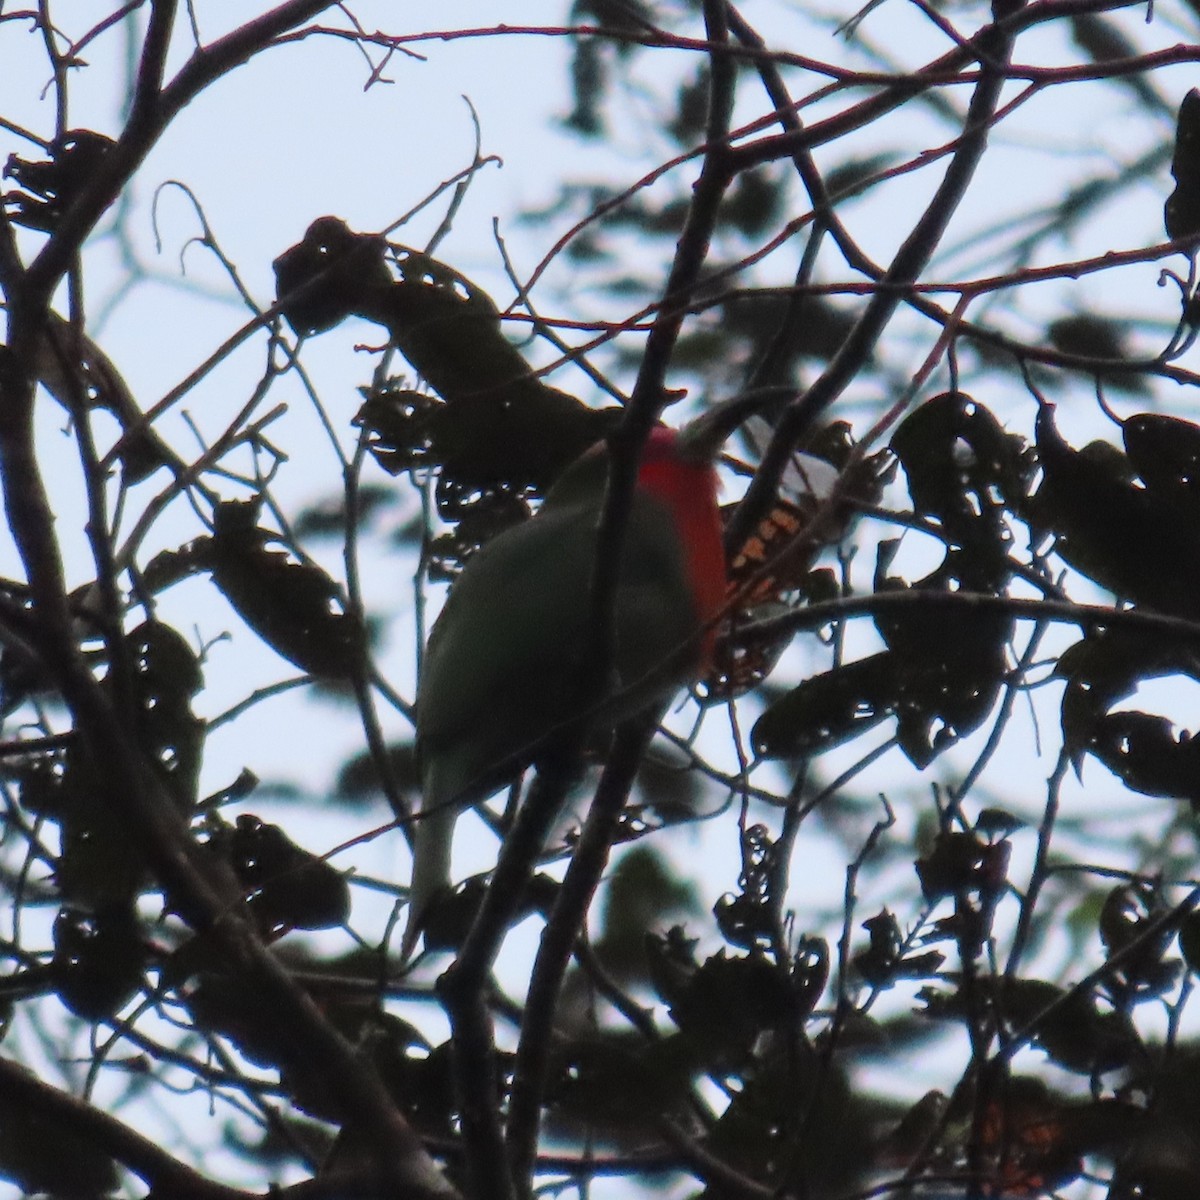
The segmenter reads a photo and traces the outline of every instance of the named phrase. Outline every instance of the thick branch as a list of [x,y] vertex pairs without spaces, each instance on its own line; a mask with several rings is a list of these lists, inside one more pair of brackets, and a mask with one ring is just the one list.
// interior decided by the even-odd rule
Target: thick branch
[[7,1106],[18,1107],[28,1115],[42,1118],[49,1127],[69,1128],[73,1136],[101,1151],[140,1178],[154,1192],[181,1200],[246,1200],[250,1194],[212,1181],[169,1155],[155,1142],[143,1136],[101,1109],[41,1081],[29,1071],[7,1059],[0,1058],[0,1091]]
[[281,1064],[323,1076],[340,1119],[359,1130],[374,1153],[375,1166],[389,1187],[415,1195],[449,1197],[455,1194],[398,1111],[380,1080],[356,1055],[240,916],[240,889],[229,871],[200,856],[171,794],[83,660],[73,634],[54,519],[35,452],[33,432],[35,366],[50,295],[99,216],[117,194],[173,114],[205,84],[262,48],[278,32],[328,5],[313,3],[284,5],[194,57],[171,90],[159,91],[174,5],[164,2],[154,6],[129,125],[26,273],[8,272],[9,347],[0,358],[0,469],[7,520],[22,560],[32,597],[35,646],[72,715],[82,750],[97,773],[99,789],[112,805],[111,819],[134,837],[173,907],[197,930],[209,931],[223,953],[225,967],[238,976],[247,1004],[246,1018],[269,1030]]
[[1121,627],[1145,630],[1179,641],[1200,642],[1200,622],[1140,608],[1117,608],[1101,604],[1081,604],[1049,598],[1033,598],[960,591],[912,588],[854,596],[815,603],[782,615],[744,624],[737,631],[748,640],[768,642],[790,632],[818,629],[833,622],[860,616],[875,616],[913,611],[926,615],[943,610],[948,619],[967,613],[993,612],[1023,620],[1072,624],[1085,629]]
[[540,767],[532,788],[502,845],[500,857],[481,906],[460,955],[439,982],[453,1030],[455,1083],[466,1155],[471,1172],[473,1200],[513,1200],[528,1189],[524,1176],[510,1172],[499,1117],[500,1081],[491,1019],[487,1005],[488,983],[501,943],[521,902],[536,857],[541,851],[573,777],[573,764],[578,754],[578,732],[569,731],[560,750]]
[[509,1111],[508,1147],[514,1176],[519,1182],[531,1179],[535,1168],[540,1115],[545,1090],[554,1016],[565,973],[594,895],[604,871],[622,812],[640,763],[662,715],[658,710],[625,725],[619,730],[551,916],[542,937],[532,974],[516,1061]]
[[[638,469],[638,453],[665,402],[667,369],[707,257],[721,202],[733,176],[728,167],[728,138],[734,98],[734,64],[717,49],[713,49],[707,125],[707,150],[655,321],[649,333],[639,372],[624,419],[610,439],[609,473],[597,541],[591,593],[591,638],[584,678],[604,683],[614,659],[616,601],[625,531],[631,514]],[[708,35],[716,47],[722,47],[728,38],[725,0],[705,0],[704,9]]]

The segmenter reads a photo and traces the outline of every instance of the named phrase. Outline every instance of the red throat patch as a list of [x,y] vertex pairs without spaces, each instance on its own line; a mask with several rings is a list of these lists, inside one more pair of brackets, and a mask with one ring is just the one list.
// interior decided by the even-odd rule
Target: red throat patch
[[[655,429],[650,435],[638,478],[638,486],[656,497],[669,508],[684,548],[687,571],[699,621],[706,626],[719,614],[726,598],[727,576],[720,515],[717,501],[718,479],[713,465],[690,462],[675,453],[676,436],[671,430]],[[702,674],[711,663],[716,634],[715,626],[705,630],[697,671]]]

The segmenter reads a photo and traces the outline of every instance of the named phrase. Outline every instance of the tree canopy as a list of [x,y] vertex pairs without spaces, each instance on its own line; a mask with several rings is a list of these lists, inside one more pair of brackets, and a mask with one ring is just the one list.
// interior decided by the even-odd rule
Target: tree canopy
[[[42,3],[0,13],[0,134],[8,151],[0,228],[0,470],[6,535],[0,546],[0,866],[6,886],[0,1014],[0,1177],[18,1193],[69,1197],[432,1196],[506,1200],[537,1193],[813,1200],[866,1196],[1183,1198],[1200,1192],[1194,972],[1199,969],[1200,417],[1193,393],[1200,193],[1200,7],[1077,0],[812,8],[709,0],[574,0],[479,16],[299,0],[268,6]],[[597,592],[612,578],[636,456],[656,421],[677,426],[735,395],[756,411],[722,458],[728,589],[711,670],[669,707],[590,734],[472,817],[453,892],[431,911],[417,961],[399,955],[419,778],[413,706],[428,626],[473,553],[532,514],[569,464],[607,438],[613,469],[598,537]],[[447,80],[468,137],[459,148],[440,129]],[[527,832],[538,804],[559,817],[543,854]],[[501,159],[519,176],[493,226]]]

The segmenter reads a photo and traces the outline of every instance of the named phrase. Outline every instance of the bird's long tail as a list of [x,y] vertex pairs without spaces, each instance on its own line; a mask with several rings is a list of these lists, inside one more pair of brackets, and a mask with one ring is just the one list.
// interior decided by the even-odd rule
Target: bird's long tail
[[[412,957],[429,904],[437,893],[449,884],[451,852],[455,822],[458,814],[456,806],[443,803],[430,807],[418,817],[415,827],[413,868],[410,885],[407,921],[401,944],[401,960],[406,962]],[[431,799],[431,789],[426,788],[426,800]]]

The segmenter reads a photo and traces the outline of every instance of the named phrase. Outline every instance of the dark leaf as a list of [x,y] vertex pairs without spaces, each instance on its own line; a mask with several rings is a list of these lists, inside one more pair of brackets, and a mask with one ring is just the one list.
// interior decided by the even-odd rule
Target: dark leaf
[[1118,1165],[1109,1194],[1115,1197],[1144,1197],[1148,1200],[1193,1200],[1200,1192],[1200,1148],[1196,1144],[1192,1129],[1173,1122],[1166,1129],[1153,1129],[1140,1139],[1132,1152],[1124,1157]]
[[572,46],[571,75],[574,102],[572,110],[563,123],[570,129],[585,137],[599,137],[604,131],[602,104],[608,88],[609,72],[604,56],[604,48],[597,38],[580,38],[574,40]]
[[1178,935],[1179,948],[1189,969],[1194,973],[1200,973],[1200,914],[1193,910],[1181,922]]
[[[485,876],[475,876],[452,888],[440,893],[424,914],[421,925],[426,951],[459,951],[471,929],[488,888]],[[547,876],[537,874],[528,883],[513,916],[513,925],[535,912],[548,912],[554,901],[558,885]]]
[[[709,811],[710,791],[702,774],[692,769],[689,763],[665,752],[661,755],[647,756],[639,770],[638,785],[641,801],[640,806],[627,806],[626,815],[633,817],[643,825],[652,820],[659,825],[668,825],[693,820]],[[598,747],[598,753],[603,754],[604,747]]]
[[737,1055],[749,1049],[756,1037],[765,1030],[786,1026],[803,1013],[788,973],[761,956],[728,957],[723,949],[701,965],[671,1007],[671,1016],[675,1023],[697,1043],[706,1045],[714,1060],[725,1052]]
[[[1005,651],[1012,621],[1001,613],[962,613],[951,625],[938,612],[914,607],[903,615],[877,621],[890,649],[814,676],[771,705],[754,726],[751,736],[755,752],[764,757],[812,756],[850,740],[892,715],[897,718],[897,740],[913,764],[924,768],[940,753],[979,726],[991,710],[1007,670]],[[926,579],[917,586],[946,585],[940,580]],[[895,587],[899,581],[885,580],[886,586]]]
[[408,387],[395,380],[390,380],[366,393],[365,401],[354,417],[353,424],[366,430],[369,450],[379,465],[389,474],[394,475],[422,466],[435,464],[437,460],[432,448],[430,430],[431,416],[444,403],[432,394]]
[[142,571],[142,582],[149,593],[154,595],[190,577],[211,570],[212,558],[212,538],[203,535],[177,550],[164,550],[155,555]]
[[104,911],[126,903],[146,886],[148,881],[144,856],[138,842],[118,824],[111,807],[97,788],[95,776],[85,775],[81,763],[71,763],[68,788],[80,787],[75,810],[63,821],[60,853],[55,866],[55,880],[65,900],[83,911]]
[[[935,632],[934,612],[913,608],[898,619],[880,619],[876,622],[890,647],[891,669],[898,686],[894,702],[898,743],[915,766],[924,767],[943,751],[980,726],[992,710],[1008,669],[1005,650],[1012,628],[1012,621],[1000,612],[964,612]],[[915,585],[923,590],[946,587],[945,578],[928,578]]]
[[1144,394],[1149,390],[1147,377],[1140,368],[1124,369],[1120,365],[1131,357],[1126,345],[1126,323],[1093,314],[1081,313],[1053,321],[1047,331],[1048,339],[1055,348],[1067,354],[1092,360],[1087,366],[1103,384],[1129,392]]
[[876,1158],[879,1166],[902,1169],[908,1166],[920,1152],[924,1150],[931,1139],[942,1126],[948,1102],[944,1093],[935,1089],[929,1091],[906,1112],[901,1120],[876,1146]]
[[591,1130],[602,1129],[610,1135],[634,1125],[640,1131],[649,1120],[679,1112],[687,1099],[689,1084],[703,1069],[703,1055],[694,1040],[678,1034],[646,1045],[632,1045],[610,1035],[567,1045],[559,1057],[557,1083],[552,1083],[549,1094],[556,1120],[571,1119],[584,1122]]
[[776,222],[787,193],[781,178],[765,167],[739,173],[735,185],[727,195],[719,215],[722,221],[727,221],[746,237],[753,237],[763,232]]
[[1082,357],[1100,359],[1119,359],[1127,356],[1124,325],[1111,319],[1085,313],[1055,320],[1048,328],[1048,337],[1054,347],[1066,353]]
[[1172,504],[1129,481],[1128,460],[1111,448],[1104,456],[1073,449],[1057,434],[1051,405],[1041,405],[1037,420],[1037,449],[1044,478],[1032,503],[1032,522],[1056,534],[1056,551],[1074,568],[1117,595],[1181,617],[1195,615],[1200,604],[1200,530]]
[[280,655],[312,675],[351,680],[361,668],[364,635],[360,623],[342,608],[338,590],[330,578],[314,564],[292,560],[283,552],[268,548],[275,535],[255,525],[256,505],[225,502],[216,509],[211,565],[214,582],[248,625]]
[[276,295],[283,315],[298,335],[303,336],[326,331],[362,308],[370,306],[370,291],[391,287],[392,278],[385,261],[387,243],[381,236],[356,234],[339,218],[326,216],[315,219],[309,226],[302,241],[280,254],[273,263],[276,280]]
[[1200,520],[1200,428],[1193,422],[1156,413],[1142,413],[1126,419],[1122,424],[1123,439],[1129,460],[1151,495],[1161,499],[1192,522]]
[[883,721],[896,706],[899,687],[891,655],[881,653],[811,677],[769,707],[753,726],[751,740],[755,753],[764,758],[808,757],[822,752],[858,736]]
[[473,401],[494,404],[534,395],[546,386],[536,379],[521,353],[503,335],[497,307],[488,293],[450,266],[415,248],[392,246],[393,263],[400,277],[373,298],[373,312],[362,312],[386,325],[410,365],[446,402]]
[[[1036,1019],[1031,1038],[1056,1064],[1069,1071],[1080,1074],[1102,1073],[1128,1066],[1142,1048],[1135,1028],[1127,1015],[1116,1011],[1100,1011],[1092,994],[1075,990],[1070,992],[1040,980],[1010,980],[1004,986],[1001,998],[1003,1014],[1014,1031],[1025,1029]],[[1052,1003],[1053,1009],[1042,1016]]]
[[572,8],[572,19],[594,22],[603,29],[618,35],[622,33],[635,34],[644,33],[653,22],[655,16],[654,5],[648,0],[574,0]]
[[904,471],[915,512],[933,518],[946,532],[950,545],[962,550],[960,579],[974,589],[990,590],[990,584],[1008,577],[1003,565],[1010,538],[1004,521],[1003,506],[1017,507],[1025,495],[1031,472],[1022,438],[1006,433],[989,411],[964,392],[947,392],[925,401],[904,420],[893,435],[891,446]]
[[1060,655],[1054,674],[1067,680],[1062,703],[1062,726],[1065,746],[1078,770],[1084,756],[1098,740],[1118,753],[1120,748],[1111,741],[1118,729],[1110,724],[1102,734],[1101,727],[1104,716],[1113,705],[1133,693],[1139,682],[1178,674],[1192,678],[1200,676],[1200,658],[1188,645],[1153,634],[1126,629],[1112,628],[1092,631]]
[[[342,538],[345,534],[347,516],[343,502],[315,505],[301,511],[292,522],[292,528],[297,538],[316,537]],[[394,489],[381,485],[361,485],[356,492],[356,524],[360,529],[379,512],[395,504],[397,497]]]
[[830,958],[828,942],[824,938],[806,933],[798,938],[790,963],[790,979],[796,999],[797,1020],[806,1020],[811,1017],[822,997],[828,984],[830,972]]
[[[371,754],[365,751],[345,762],[339,771],[334,790],[337,800],[359,804],[379,798],[382,794],[379,772]],[[421,785],[415,746],[412,742],[401,742],[387,746],[387,756],[392,777],[402,791],[411,794],[416,792]]]
[[18,781],[20,805],[29,814],[53,821],[61,821],[78,806],[79,795],[67,773],[68,755],[67,750],[32,754],[5,764],[5,776]]
[[114,144],[111,138],[88,129],[68,130],[55,138],[50,145],[50,159],[38,161],[22,159],[15,154],[9,156],[4,171],[4,177],[13,179],[21,190],[4,195],[5,206],[11,208],[11,220],[30,229],[52,233],[71,204],[96,171],[107,152]]
[[1167,234],[1172,239],[1200,235],[1200,90],[1192,89],[1183,99],[1179,113],[1171,172],[1177,184],[1164,206],[1164,221]]
[[946,957],[940,950],[927,950],[922,954],[901,954],[904,947],[899,924],[886,907],[862,924],[869,937],[868,946],[853,956],[854,968],[875,989],[889,988],[899,979],[925,979],[936,975]]
[[1008,838],[1013,833],[1027,826],[1027,822],[1004,809],[990,807],[980,810],[975,822],[975,831],[982,836],[992,839]]
[[687,990],[700,965],[696,957],[697,940],[688,938],[683,926],[675,925],[664,936],[648,931],[645,935],[645,949],[651,982],[658,997],[669,1006],[683,1002]]
[[930,852],[917,860],[915,866],[926,899],[931,902],[969,892],[996,896],[1005,885],[1009,850],[1007,843],[993,843],[980,840],[974,834],[959,830],[943,830],[938,833]]
[[131,905],[120,905],[91,913],[72,908],[60,909],[53,930],[54,952],[52,967],[58,996],[70,1011],[89,1022],[113,1018],[141,988],[147,955],[137,916]]
[[700,58],[692,75],[680,85],[677,92],[676,111],[667,126],[667,130],[681,147],[689,147],[702,141],[707,122],[710,79],[709,67],[706,59]]
[[1070,26],[1073,40],[1095,62],[1100,63],[1122,58],[1135,56],[1139,51],[1115,23],[1091,12],[1073,14],[1070,18]]
[[756,824],[745,829],[741,837],[742,869],[739,876],[739,892],[719,897],[713,910],[721,935],[732,945],[751,950],[770,948],[774,943],[777,917],[774,891],[778,882],[775,846],[765,825]]
[[645,936],[648,929],[665,927],[672,919],[698,916],[701,911],[700,900],[693,884],[674,873],[662,855],[646,845],[637,845],[622,854],[605,890],[596,949],[606,967],[620,980],[627,981],[645,974]]
[[1113,967],[1108,976],[1110,989],[1119,1002],[1126,1005],[1158,998],[1176,983],[1182,965],[1177,959],[1167,960],[1165,956],[1175,936],[1172,926],[1158,927],[1169,910],[1159,888],[1145,881],[1121,885],[1109,891],[1101,911],[1099,930],[1108,956],[1122,955],[1119,966]]
[[213,971],[202,974],[185,996],[192,1018],[198,1030],[227,1037],[244,1057],[254,1065],[267,1068],[287,1059],[287,1030],[264,1020],[254,997],[248,996],[240,979]]
[[441,515],[455,524],[451,531],[434,537],[428,544],[427,559],[430,578],[435,581],[452,581],[475,551],[503,531],[527,519],[530,515],[530,506],[525,497],[502,488],[479,493],[472,503],[463,505],[459,497],[449,500],[451,490],[444,475],[439,481],[437,493]]
[[264,823],[249,813],[238,816],[235,828],[224,827],[215,831],[206,844],[229,862],[245,891],[255,924],[266,936],[275,937],[291,929],[323,929],[343,925],[350,914],[350,895],[346,876],[329,863],[303,849],[290,840],[279,826]]
[[765,294],[752,291],[739,293],[721,303],[721,332],[746,340],[748,360],[752,362],[770,361],[769,378],[780,380],[792,378],[795,366],[802,359],[828,360],[836,353],[853,323],[850,314],[819,296],[807,296],[796,299],[771,293]]
[[[594,410],[534,377],[517,350],[502,335],[497,314],[486,297],[474,307],[454,290],[440,291],[432,283],[398,284],[379,319],[404,329],[414,321],[416,344],[405,351],[419,358],[421,375],[438,389],[441,398],[393,381],[369,393],[354,421],[369,430],[371,453],[391,475],[416,467],[440,465],[439,511],[445,520],[457,520],[448,502],[453,493],[474,506],[496,492],[543,493],[566,467],[614,426],[619,409]],[[420,300],[427,292],[436,311],[444,306],[451,311],[431,326],[442,329],[439,345],[422,323]]]
[[1093,722],[1087,748],[1130,788],[1143,794],[1191,801],[1193,807],[1200,807],[1200,741],[1185,731],[1177,735],[1171,722],[1164,717],[1137,711],[1121,711],[1102,715]]
[[1200,1119],[1200,1068],[1194,1043],[1183,1042],[1156,1064],[1153,1073],[1152,1100],[1149,1109],[1128,1124],[1113,1186],[1113,1197],[1144,1197],[1148,1200],[1193,1200],[1200,1185],[1200,1145],[1196,1137],[1197,1124]]
[[[64,756],[38,763],[35,778],[48,787],[35,789],[36,800],[46,806],[46,814],[60,825],[60,850],[54,866],[54,877],[64,902],[85,913],[108,912],[122,908],[149,882],[140,837],[119,820],[117,809],[106,789],[106,778],[78,741],[71,741]],[[182,791],[177,797],[181,808],[188,807]],[[176,795],[173,785],[167,790]]]
[[138,708],[140,742],[148,758],[160,767],[182,811],[190,813],[198,797],[197,792],[205,734],[204,723],[192,713],[191,699],[203,687],[203,678],[198,659],[186,641],[176,630],[160,621],[146,621],[129,633],[127,639],[134,670],[133,689]]
[[852,960],[857,971],[867,983],[874,987],[881,987],[891,983],[898,967],[902,942],[900,927],[893,914],[885,908],[862,924],[869,938],[868,946],[854,955]]
[[890,153],[879,153],[862,158],[849,159],[825,174],[825,185],[832,200],[843,201],[859,193],[873,177],[897,161],[897,156]]
[[[837,1062],[805,1044],[787,1043],[781,1038],[771,1044],[726,1107],[705,1146],[724,1163],[782,1195],[842,1196],[858,1192],[871,1168],[873,1135],[870,1104],[862,1094],[852,1093]],[[714,1181],[700,1194],[706,1200],[730,1200],[736,1193]]]

